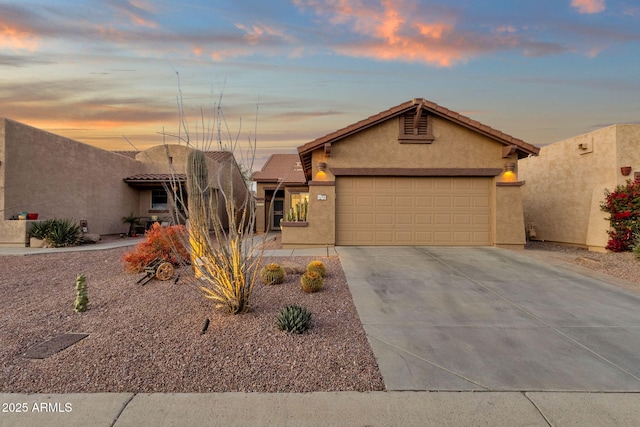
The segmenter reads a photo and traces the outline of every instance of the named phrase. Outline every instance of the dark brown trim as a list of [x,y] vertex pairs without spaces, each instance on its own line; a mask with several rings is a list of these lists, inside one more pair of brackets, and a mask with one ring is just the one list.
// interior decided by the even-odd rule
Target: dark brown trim
[[519,187],[525,184],[525,181],[519,181],[517,182],[497,182],[496,185],[498,187]]
[[504,171],[500,168],[330,168],[331,172],[336,176],[416,176],[431,177],[435,176],[452,177],[458,176],[477,177],[494,177],[499,175]]
[[308,184],[308,186],[335,186],[335,181],[309,181]]
[[308,227],[308,222],[304,221],[281,221],[280,224],[283,227]]

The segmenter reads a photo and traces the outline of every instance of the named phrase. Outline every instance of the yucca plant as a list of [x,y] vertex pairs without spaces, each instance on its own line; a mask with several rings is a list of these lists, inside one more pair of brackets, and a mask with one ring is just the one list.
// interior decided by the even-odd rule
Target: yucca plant
[[323,285],[323,278],[318,272],[314,271],[308,271],[301,276],[301,286],[302,290],[308,293],[313,293],[318,291],[322,289]]
[[30,237],[43,240],[48,236],[49,232],[54,221],[53,219],[48,219],[50,220],[40,221],[32,223],[30,230]]
[[309,263],[307,267],[307,271],[314,271],[318,272],[323,278],[326,274],[326,267],[321,261],[315,260]]
[[311,313],[303,307],[296,305],[290,305],[281,309],[277,318],[277,324],[279,329],[293,333],[302,333],[310,328],[311,324]]
[[260,276],[264,284],[268,285],[275,284],[279,284],[283,283],[285,278],[286,274],[285,270],[279,264],[275,263],[269,263],[260,270]]
[[81,229],[79,225],[68,219],[54,219],[51,223],[45,239],[48,245],[52,247],[62,247],[75,246],[79,244],[81,235]]

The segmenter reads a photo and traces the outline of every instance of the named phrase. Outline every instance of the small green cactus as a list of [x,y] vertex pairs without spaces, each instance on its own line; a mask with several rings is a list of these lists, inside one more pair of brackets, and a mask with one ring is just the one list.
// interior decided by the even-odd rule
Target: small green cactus
[[86,279],[83,274],[79,274],[76,279],[76,288],[77,294],[76,299],[74,303],[74,311],[78,312],[82,312],[86,311],[87,307],[89,301],[88,300]]
[[295,305],[290,305],[281,309],[277,318],[277,324],[279,329],[294,333],[300,334],[310,328],[311,324],[311,313],[301,306]]
[[309,263],[307,267],[307,271],[314,271],[318,272],[323,278],[326,274],[326,267],[321,261],[315,260]]
[[313,271],[308,271],[301,276],[301,286],[302,290],[308,293],[313,293],[318,291],[322,289],[323,285],[323,279],[319,272]]
[[268,285],[275,284],[279,284],[283,283],[286,273],[284,269],[280,265],[276,263],[268,263],[260,272],[260,276],[264,284]]

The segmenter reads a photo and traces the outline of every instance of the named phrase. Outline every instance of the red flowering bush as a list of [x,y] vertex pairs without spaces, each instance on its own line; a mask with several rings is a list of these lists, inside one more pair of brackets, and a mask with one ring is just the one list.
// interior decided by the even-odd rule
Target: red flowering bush
[[610,237],[606,248],[615,252],[631,251],[636,244],[635,240],[640,234],[640,179],[628,180],[626,184],[617,186],[614,192],[605,191],[605,200],[601,205],[601,209],[610,214],[609,220],[611,225],[611,229],[608,233]]
[[138,244],[134,250],[126,254],[123,259],[125,264],[125,271],[132,273],[137,273],[142,272],[147,265],[157,258],[170,262],[176,265],[182,262],[188,261],[190,257],[184,243],[188,237],[186,227],[179,225],[175,226],[163,227],[158,223],[154,223],[152,228],[145,232],[146,239]]

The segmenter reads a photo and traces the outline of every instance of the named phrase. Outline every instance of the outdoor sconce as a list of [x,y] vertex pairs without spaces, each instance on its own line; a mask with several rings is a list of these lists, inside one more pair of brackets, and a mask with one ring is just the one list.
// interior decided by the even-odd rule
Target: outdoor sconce
[[623,176],[627,176],[630,175],[631,171],[632,171],[632,167],[630,166],[625,166],[621,167],[621,172]]
[[322,181],[326,179],[326,163],[324,162],[319,162],[317,165],[317,172],[315,176],[315,180],[320,181]]
[[503,181],[506,182],[513,182],[517,181],[515,172],[516,164],[512,162],[510,163],[505,164],[503,176]]

